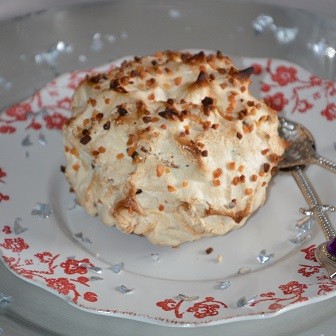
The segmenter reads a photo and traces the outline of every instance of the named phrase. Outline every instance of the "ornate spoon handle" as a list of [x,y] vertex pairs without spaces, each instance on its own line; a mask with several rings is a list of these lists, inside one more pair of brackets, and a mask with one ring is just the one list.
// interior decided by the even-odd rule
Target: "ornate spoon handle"
[[336,163],[317,154],[315,158],[314,157],[314,162],[323,168],[324,168],[334,173],[336,173]]
[[329,240],[336,237],[336,231],[331,222],[326,212],[327,211],[323,211],[323,207],[319,198],[316,192],[307,177],[304,173],[300,167],[296,166],[291,172],[294,178],[306,200],[310,209],[311,209],[314,216],[316,220],[320,226],[326,239]]
[[300,167],[296,166],[291,172],[293,176],[305,198],[311,210],[313,215],[317,222],[320,226],[327,241],[319,245],[316,249],[316,257],[320,264],[326,269],[328,273],[330,278],[336,277],[336,256],[333,251],[329,251],[328,246],[329,242],[335,242],[336,232],[325,210],[321,204],[320,200],[313,187],[305,175]]

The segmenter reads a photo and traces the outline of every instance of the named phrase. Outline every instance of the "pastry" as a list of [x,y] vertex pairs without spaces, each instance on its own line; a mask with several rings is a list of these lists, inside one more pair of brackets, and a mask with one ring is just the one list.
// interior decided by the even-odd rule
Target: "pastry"
[[66,178],[76,194],[78,203],[92,216],[98,216],[105,225],[115,226],[123,232],[146,236],[153,244],[173,246],[207,237],[223,235],[242,226],[250,215],[264,203],[267,188],[287,145],[278,135],[278,119],[275,111],[249,94],[250,77],[254,68],[236,69],[231,60],[219,52],[213,54],[166,51],[149,56],[139,57],[124,62],[107,73],[99,73],[87,78],[79,85],[72,99],[72,116],[65,125],[63,133],[66,162]]

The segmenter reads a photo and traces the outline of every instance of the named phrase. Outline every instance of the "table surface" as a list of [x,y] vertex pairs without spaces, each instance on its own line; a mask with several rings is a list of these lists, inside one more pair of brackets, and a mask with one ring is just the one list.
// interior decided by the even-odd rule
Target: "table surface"
[[[77,321],[78,325],[91,318],[90,314],[84,313],[70,306],[60,299],[53,299],[53,316],[49,315],[47,311],[51,294],[46,292],[40,295],[40,289],[23,281],[7,271],[4,265],[0,262],[0,273],[5,273],[4,281],[0,285],[0,292],[7,293],[14,282],[17,288],[24,288],[21,295],[16,294],[16,299],[11,305],[24,316],[28,318],[24,320],[12,315],[6,307],[0,310],[0,335],[11,336],[17,336],[58,335],[58,333],[50,333],[45,330],[59,330],[60,334],[72,335],[77,324],[72,321]],[[203,334],[212,335],[222,334],[229,335],[286,335],[309,336],[327,336],[336,335],[336,320],[334,313],[336,306],[336,297],[326,301],[296,309],[274,318],[258,321],[247,321],[228,324],[221,328],[216,327],[207,329]],[[72,3],[80,3],[95,2],[91,0],[0,0],[0,20],[4,20],[28,13]],[[139,322],[126,320],[112,319],[108,322],[99,315],[95,323],[108,323],[112,329],[110,335],[116,335],[113,329],[118,322],[118,335],[144,335],[148,336],[160,334],[164,336],[173,335],[193,335],[193,329],[180,329],[160,327],[143,323],[139,329]],[[306,9],[318,14],[331,17],[336,19],[336,2],[332,0],[283,0],[280,5]],[[28,323],[30,313],[29,305],[39,304],[42,322],[38,328]],[[281,330],[289,330],[283,326],[294,325],[296,321],[304,319],[306,327],[299,330],[292,327],[292,333],[285,332],[282,334]],[[259,0],[264,3],[275,3],[279,4],[279,0]],[[68,325],[59,326],[63,321],[68,322]],[[31,300],[27,300],[27,295],[31,295]],[[71,319],[67,318],[71,314]]]
[[[95,2],[95,0],[0,0],[0,20],[3,19],[41,10],[52,7],[57,7],[57,6],[80,3],[86,3]],[[286,6],[294,8],[303,8],[308,10],[314,13],[336,18],[336,4],[334,0],[280,0],[258,0],[256,1],[262,3],[281,4],[282,6]],[[242,0],[247,2],[251,0],[249,0]]]

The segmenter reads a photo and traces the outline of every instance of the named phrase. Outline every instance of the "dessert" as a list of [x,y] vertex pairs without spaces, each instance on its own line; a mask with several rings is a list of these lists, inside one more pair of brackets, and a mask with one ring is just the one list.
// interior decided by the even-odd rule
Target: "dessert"
[[65,172],[67,180],[76,194],[78,203],[92,216],[98,216],[105,225],[114,226],[124,232],[146,236],[154,244],[174,246],[206,237],[223,235],[242,226],[250,215],[264,203],[268,184],[286,147],[285,142],[278,136],[278,119],[275,111],[251,96],[248,89],[253,68],[241,70],[236,69],[229,58],[219,52],[213,54],[166,51],[151,56],[135,57],[106,73],[99,73],[85,79],[79,86],[72,99],[72,116],[63,129],[64,146],[67,164]]

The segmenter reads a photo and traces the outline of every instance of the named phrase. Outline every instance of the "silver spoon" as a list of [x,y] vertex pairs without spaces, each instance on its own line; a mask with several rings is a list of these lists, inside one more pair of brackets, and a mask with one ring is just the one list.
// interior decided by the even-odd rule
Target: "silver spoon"
[[314,142],[312,142],[313,137],[309,131],[302,125],[289,120],[285,118],[279,118],[280,123],[279,126],[279,132],[280,136],[290,143],[284,154],[284,159],[279,164],[279,168],[286,168],[303,165],[311,164],[316,164],[336,174],[336,163],[323,157],[316,152],[314,148]]
[[[285,154],[283,161],[285,161],[284,165],[279,169],[291,173],[300,189],[309,207],[308,211],[315,219],[321,228],[326,240],[327,241],[317,246],[315,255],[317,259],[322,266],[326,268],[330,278],[336,277],[336,231],[331,222],[327,213],[327,211],[334,211],[335,209],[331,206],[322,205],[318,196],[312,185],[302,169],[304,169],[303,160],[298,165],[286,164],[287,157]],[[297,136],[298,128],[295,126],[299,124],[293,124],[294,127],[284,127],[283,125],[290,125],[293,123],[281,117],[280,122],[282,126],[279,128],[279,133],[286,141],[290,141]],[[314,139],[309,131],[303,128],[300,128],[300,132],[304,130],[306,138],[309,140],[310,144],[314,151],[315,145]]]

